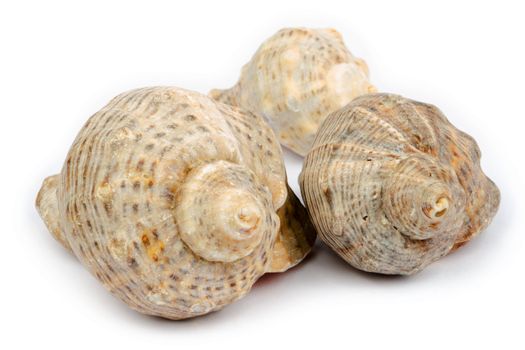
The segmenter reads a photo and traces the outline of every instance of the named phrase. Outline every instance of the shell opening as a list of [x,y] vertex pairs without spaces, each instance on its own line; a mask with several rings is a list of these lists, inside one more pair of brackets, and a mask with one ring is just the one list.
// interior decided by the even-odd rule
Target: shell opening
[[442,218],[447,212],[449,208],[450,202],[447,192],[448,192],[446,188],[439,183],[435,183],[427,188],[427,190],[423,191],[422,206],[422,210],[426,218],[430,219],[430,220]]
[[441,217],[446,214],[447,210],[448,210],[449,202],[447,198],[446,197],[442,197],[437,200],[436,200],[429,213],[424,213],[430,218],[437,218]]
[[179,198],[175,216],[182,239],[195,254],[209,261],[231,262],[248,255],[259,245],[264,234],[265,226],[265,219],[271,211],[271,196],[268,191],[257,186],[255,177],[251,171],[243,166],[224,161],[217,161],[195,169],[189,174],[180,190]]

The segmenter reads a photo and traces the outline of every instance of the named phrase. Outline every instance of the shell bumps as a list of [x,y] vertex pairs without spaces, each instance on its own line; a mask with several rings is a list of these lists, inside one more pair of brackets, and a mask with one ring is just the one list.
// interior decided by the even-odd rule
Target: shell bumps
[[119,95],[86,122],[70,150],[61,173],[45,180],[37,199],[37,207],[50,232],[68,249],[115,295],[134,309],[143,313],[176,319],[198,316],[221,308],[245,295],[257,279],[266,272],[283,271],[298,263],[311,249],[315,236],[304,209],[287,186],[280,147],[271,130],[260,117],[214,101],[204,95],[177,88],[158,87],[135,90]]
[[350,264],[362,270],[387,274],[412,274],[467,242],[488,226],[499,206],[500,194],[494,183],[483,174],[479,164],[481,154],[476,142],[468,135],[456,129],[436,107],[389,94],[372,94],[359,97],[343,108],[329,115],[320,128],[312,148],[305,160],[300,178],[301,190],[311,218],[321,238]]
[[333,29],[290,28],[281,30],[264,42],[251,59],[243,68],[239,81],[233,88],[225,90],[211,90],[210,95],[217,100],[252,111],[265,117],[273,127],[281,143],[300,155],[306,155],[312,144],[319,125],[327,114],[344,106],[354,98],[363,94],[374,92],[375,88],[368,82],[368,67],[362,59],[354,57],[347,49],[340,34]]

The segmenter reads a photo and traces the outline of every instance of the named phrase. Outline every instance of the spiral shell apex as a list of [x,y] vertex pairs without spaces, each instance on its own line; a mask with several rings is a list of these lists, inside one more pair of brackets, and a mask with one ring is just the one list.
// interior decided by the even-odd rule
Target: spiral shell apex
[[344,106],[354,98],[363,94],[375,92],[375,87],[369,83],[367,65],[363,60],[355,57],[348,51],[340,34],[334,29],[289,28],[280,30],[261,45],[250,61],[243,67],[240,79],[233,88],[225,90],[212,90],[209,95],[218,100],[236,106],[240,106],[254,113],[262,115],[270,122],[282,144],[301,155],[305,156],[312,144],[319,125],[327,114]]
[[[280,147],[272,131],[260,117],[218,102],[198,93],[171,87],[155,87],[135,90],[119,95],[87,122],[80,132],[69,152],[61,173],[45,180],[37,199],[37,208],[51,233],[68,249],[115,295],[137,311],[172,319],[186,318],[205,314],[219,309],[245,295],[257,279],[266,272],[283,271],[298,263],[310,250],[316,237],[305,210],[288,188]],[[292,214],[285,220],[280,220],[280,211],[291,208]]]
[[494,183],[484,175],[479,164],[481,153],[473,138],[455,128],[436,107],[390,94],[372,94],[359,97],[343,108],[329,115],[320,128],[312,148],[305,160],[300,178],[301,191],[314,226],[322,239],[350,264],[361,270],[386,274],[413,274],[467,242],[488,226],[499,206],[500,194]]

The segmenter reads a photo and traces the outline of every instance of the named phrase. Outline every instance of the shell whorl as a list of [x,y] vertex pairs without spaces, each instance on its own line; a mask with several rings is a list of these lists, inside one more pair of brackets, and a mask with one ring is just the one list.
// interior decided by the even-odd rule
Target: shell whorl
[[381,174],[381,178],[385,179],[383,183],[383,195],[381,204],[386,218],[396,228],[402,228],[401,234],[415,240],[423,240],[438,237],[450,237],[450,240],[455,240],[456,233],[462,223],[461,211],[465,204],[464,192],[458,181],[448,180],[453,178],[452,174],[438,165],[421,156],[411,156],[400,161],[392,167],[388,164],[388,173]]
[[192,317],[218,310],[246,294],[261,275],[275,270],[273,265],[274,247],[281,236],[290,237],[294,243],[278,266],[282,271],[298,263],[310,251],[311,245],[303,243],[315,233],[302,231],[304,226],[284,231],[277,212],[288,203],[286,177],[279,146],[271,130],[260,117],[214,101],[198,93],[172,87],[154,87],[129,91],[118,96],[88,120],[80,132],[69,152],[61,174],[44,184],[38,197],[37,206],[46,224],[57,238],[63,238],[78,258],[111,292],[137,311],[173,319]]
[[223,160],[200,167],[192,172],[180,189],[178,203],[175,213],[182,240],[198,255],[209,261],[233,262],[252,253],[261,242],[265,233],[265,227],[272,227],[277,219],[271,201],[271,195],[265,187],[259,186],[253,173],[244,167]]
[[410,274],[418,271],[474,236],[486,227],[494,215],[499,204],[499,191],[481,170],[479,163],[479,148],[471,137],[453,127],[436,107],[389,94],[371,94],[359,97],[343,108],[330,114],[322,124],[312,149],[306,158],[300,178],[301,189],[308,211],[321,238],[349,263],[362,270],[388,274]]
[[336,30],[329,29],[287,28],[279,31],[262,44],[249,62],[242,69],[241,76],[236,86],[226,90],[212,90],[209,95],[219,101],[246,109],[266,117],[274,129],[281,143],[300,155],[306,155],[312,144],[319,125],[327,114],[345,105],[357,96],[376,91],[375,87],[370,84],[368,78],[368,67],[362,59],[353,56],[346,47],[341,36]]

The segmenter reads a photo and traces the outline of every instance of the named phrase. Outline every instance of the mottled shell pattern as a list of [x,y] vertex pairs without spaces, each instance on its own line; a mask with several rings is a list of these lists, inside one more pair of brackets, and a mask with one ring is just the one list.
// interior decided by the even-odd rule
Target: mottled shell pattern
[[270,127],[258,116],[218,102],[198,93],[171,87],[154,87],[130,91],[116,97],[85,124],[70,150],[61,173],[46,179],[37,199],[37,208],[51,233],[84,264],[109,291],[139,312],[174,319],[193,317],[217,310],[245,295],[257,279],[266,272],[284,271],[297,263],[310,251],[316,236],[308,220],[306,211],[288,188],[280,147]]
[[249,62],[243,67],[239,81],[233,88],[225,90],[212,90],[209,95],[218,100],[236,106],[240,106],[254,113],[262,115],[270,122],[282,144],[301,155],[305,156],[312,144],[319,125],[329,113],[342,107],[356,97],[377,90],[369,83],[367,65],[362,59],[354,57],[347,49],[340,34],[335,29],[321,29],[292,28],[281,30],[264,42]]
[[386,274],[412,274],[467,242],[488,226],[499,206],[500,194],[494,183],[480,169],[480,150],[473,138],[455,128],[436,107],[390,94],[371,94],[359,97],[343,108],[329,115],[320,128],[312,148],[305,160],[300,178],[301,191],[309,213],[320,237],[350,264],[361,270]]

